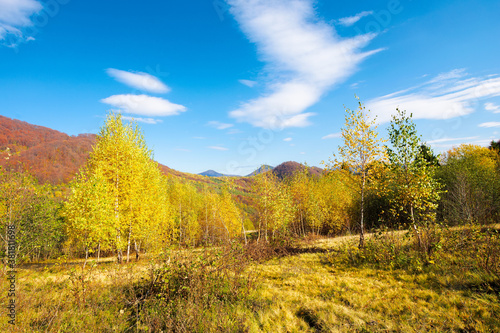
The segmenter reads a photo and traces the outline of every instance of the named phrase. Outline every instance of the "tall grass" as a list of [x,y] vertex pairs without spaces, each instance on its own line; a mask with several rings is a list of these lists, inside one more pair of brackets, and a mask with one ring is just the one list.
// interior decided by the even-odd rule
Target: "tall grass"
[[[97,264],[91,261],[85,265],[62,259],[55,264],[41,269],[21,269],[18,274],[17,325],[11,328],[6,321],[0,322],[0,332],[280,332],[420,332],[425,331],[468,332],[493,332],[500,326],[499,231],[494,227],[469,226],[462,228],[422,231],[422,240],[432,245],[431,249],[417,246],[414,234],[403,231],[383,232],[367,237],[365,249],[357,249],[357,237],[333,239],[307,239],[301,244],[270,245],[251,243],[247,246],[233,243],[218,247],[186,250],[171,250],[157,257],[121,265],[111,262]],[[7,290],[6,280],[2,276],[0,288]],[[1,297],[0,306],[6,306],[6,298]]]

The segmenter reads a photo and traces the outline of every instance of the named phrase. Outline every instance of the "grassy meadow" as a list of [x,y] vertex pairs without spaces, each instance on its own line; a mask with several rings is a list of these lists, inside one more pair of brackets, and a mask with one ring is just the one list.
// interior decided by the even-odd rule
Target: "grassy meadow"
[[[208,249],[178,250],[124,264],[117,264],[114,258],[103,259],[98,265],[92,258],[87,263],[62,259],[19,268],[17,276],[17,321],[14,327],[3,320],[0,325],[1,332],[295,332],[495,332],[500,325],[500,283],[498,277],[498,226],[475,228],[470,227],[441,230],[439,235],[442,246],[425,259],[413,247],[413,236],[404,231],[368,234],[364,251],[357,248],[358,236],[302,239],[288,246],[272,246],[254,243],[245,246],[237,243]],[[478,237],[489,235],[482,248]],[[7,289],[6,279],[2,276],[0,288]],[[457,247],[456,237],[462,238],[462,244]],[[2,298],[2,308],[6,307],[6,298]],[[490,262],[485,266],[486,256]]]

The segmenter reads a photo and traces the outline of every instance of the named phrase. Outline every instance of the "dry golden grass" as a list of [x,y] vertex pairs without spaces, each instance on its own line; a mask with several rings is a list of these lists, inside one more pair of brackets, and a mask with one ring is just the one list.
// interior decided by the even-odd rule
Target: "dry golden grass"
[[389,271],[366,268],[350,268],[343,266],[331,267],[323,262],[321,253],[305,253],[299,255],[272,260],[253,268],[259,271],[263,280],[262,286],[256,291],[250,328],[254,332],[386,332],[425,332],[434,331],[493,332],[495,327],[500,324],[498,299],[498,295],[488,294],[469,294],[463,291],[444,288],[433,284],[434,276],[427,274],[414,275],[400,270]]
[[[331,239],[320,239],[304,244],[298,253],[273,258],[264,262],[250,265],[245,272],[258,277],[256,287],[238,301],[219,310],[210,309],[211,316],[225,310],[239,322],[204,331],[293,332],[496,332],[500,326],[500,314],[498,278],[475,271],[462,271],[460,275],[455,274],[452,266],[431,265],[417,272],[369,265],[352,265],[342,259],[337,260],[336,251],[347,243],[354,245],[359,241],[357,235]],[[146,331],[146,324],[135,325],[134,314],[139,305],[134,303],[130,292],[138,281],[147,281],[154,266],[160,263],[150,258],[139,262],[120,265],[110,261],[95,265],[88,263],[84,271],[80,265],[57,264],[41,270],[21,269],[18,274],[17,324],[14,329],[7,323],[6,316],[0,323],[0,332],[109,332]],[[7,282],[4,274],[0,278],[0,288],[7,291]],[[5,309],[7,300],[5,292],[0,299],[0,306]],[[455,259],[442,256],[447,263]],[[394,233],[395,237],[401,237],[402,233]]]
[[[127,322],[127,315],[124,310],[126,301],[123,292],[135,281],[146,274],[148,265],[140,264],[119,265],[109,262],[96,266],[88,262],[84,271],[81,265],[57,265],[44,269],[18,269],[16,285],[16,309],[17,315],[15,328],[2,319],[0,326],[0,332],[88,332],[125,331],[130,326]],[[7,287],[3,271],[1,279],[0,288],[5,291]],[[8,300],[5,296],[0,300],[0,305],[3,309]]]
[[[407,269],[391,269],[392,265],[371,264],[368,260],[360,260],[366,264],[352,264],[345,248],[357,249],[359,236],[345,236],[331,239],[320,239],[304,245],[310,252],[280,258],[276,258],[251,268],[258,271],[263,281],[261,287],[255,293],[250,326],[252,332],[442,332],[497,332],[500,326],[500,283],[497,273],[481,269],[473,258],[461,258],[461,250],[453,251],[444,250],[446,242],[443,237],[444,247],[433,255],[432,261],[416,265],[408,264]],[[403,230],[382,234],[387,246],[395,245],[403,249],[412,243]],[[382,246],[373,233],[365,236],[370,245]],[[450,233],[460,233],[467,229],[451,228]],[[493,247],[499,252],[498,243],[491,242]],[[362,251],[356,255],[364,256]]]

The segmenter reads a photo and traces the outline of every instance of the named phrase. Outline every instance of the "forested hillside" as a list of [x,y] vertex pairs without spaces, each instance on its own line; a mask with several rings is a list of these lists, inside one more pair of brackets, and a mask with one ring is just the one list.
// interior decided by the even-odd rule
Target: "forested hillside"
[[86,162],[96,138],[95,134],[81,134],[77,136],[70,136],[55,130],[0,116],[0,148],[1,152],[0,165],[9,170],[26,171],[32,174],[42,183],[48,182],[52,184],[58,184],[70,181],[82,165]]
[[[33,175],[39,182],[44,183],[58,184],[67,183],[74,178],[78,171],[86,162],[98,136],[94,134],[80,134],[74,137],[46,127],[30,124],[26,122],[6,117],[0,115],[0,165],[7,170],[20,171],[25,171]],[[201,176],[182,172],[172,169],[164,165],[158,164],[164,174],[204,183],[214,184],[214,181]]]

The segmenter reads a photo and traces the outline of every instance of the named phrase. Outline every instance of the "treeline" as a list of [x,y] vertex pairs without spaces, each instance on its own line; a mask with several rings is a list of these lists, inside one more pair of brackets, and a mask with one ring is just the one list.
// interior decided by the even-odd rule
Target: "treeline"
[[467,144],[452,149],[440,156],[433,153],[432,149],[419,137],[412,115],[398,109],[388,128],[388,140],[379,139],[376,122],[360,101],[357,110],[346,109],[346,121],[342,131],[343,144],[339,148],[339,153],[324,164],[328,167],[323,175],[314,175],[306,169],[280,181],[270,173],[258,176],[256,184],[259,238],[270,239],[285,239],[291,236],[301,236],[310,233],[326,235],[336,235],[348,232],[360,233],[360,247],[363,246],[365,229],[391,228],[412,230],[419,246],[425,250],[425,233],[437,225],[450,226],[468,224],[488,224],[498,222],[500,217],[500,142],[492,142],[489,148]]
[[[247,230],[259,241],[282,242],[309,234],[334,235],[360,232],[360,246],[363,246],[365,229],[385,227],[411,229],[420,243],[421,231],[435,224],[454,225],[468,223],[497,223],[500,212],[500,163],[498,143],[494,143],[488,148],[472,145],[463,145],[438,156],[420,138],[410,115],[398,110],[388,129],[388,141],[379,138],[376,123],[360,102],[357,110],[346,110],[346,121],[342,131],[343,142],[338,153],[325,163],[326,171],[322,173],[307,167],[278,179],[271,171],[252,178],[252,193],[238,192],[229,177],[218,185],[164,176],[146,145],[142,134],[136,124],[123,124],[120,114],[109,114],[86,164],[68,187],[37,184],[33,178],[21,172],[0,170],[0,217],[2,221],[2,258],[7,254],[7,225],[16,225],[19,259],[40,260],[65,254],[81,257],[115,255],[120,262],[143,253],[159,253],[173,246],[187,247],[219,244],[237,238],[247,241]],[[251,208],[241,202],[251,203]]]
[[[394,166],[386,162],[376,161],[369,165],[370,180],[366,181],[364,204],[364,224],[367,229],[375,229],[383,226],[394,228],[412,226],[412,223],[437,222],[452,226],[468,223],[480,223],[485,224],[498,222],[500,215],[500,162],[498,150],[474,145],[465,144],[452,149],[438,157],[432,153],[427,145],[423,144],[418,146],[415,160],[410,163],[419,168],[425,168],[427,174],[406,174],[402,168],[400,176],[393,171]],[[345,164],[338,168],[332,168],[320,176],[311,175],[306,168],[283,180],[278,179],[272,172],[257,176],[254,189],[257,194],[258,222],[264,238],[267,228],[267,235],[302,236],[311,233],[325,235],[335,235],[360,231],[361,206],[360,173],[349,169]],[[414,214],[412,219],[411,212],[412,202]]]
[[243,212],[238,209],[229,192],[230,184],[226,184],[216,191],[206,186],[199,191],[192,183],[178,181],[163,175],[157,163],[152,160],[152,153],[146,146],[142,134],[137,126],[132,124],[124,125],[119,114],[110,114],[85,168],[72,184],[72,193],[64,207],[63,213],[67,221],[68,244],[75,249],[84,249],[86,257],[90,252],[99,251],[115,252],[120,263],[125,256],[128,262],[133,251],[138,258],[140,252],[161,251],[173,245],[192,246],[217,242],[233,238],[242,234],[244,219]]
[[65,232],[65,222],[60,213],[63,204],[64,196],[60,189],[51,185],[38,185],[34,178],[24,173],[11,171],[7,172],[0,170],[0,215],[2,230],[0,235],[3,245],[0,250],[1,257],[6,259],[8,252],[7,226],[15,226],[17,248],[16,249],[17,258],[21,260],[37,260],[61,256],[63,243],[66,237]]

